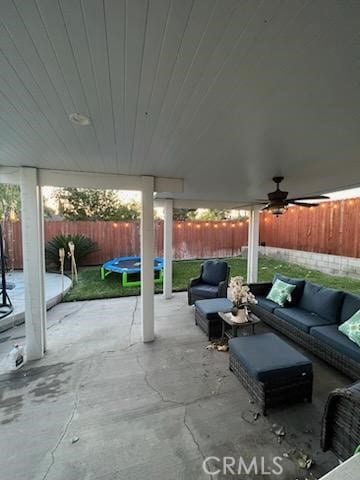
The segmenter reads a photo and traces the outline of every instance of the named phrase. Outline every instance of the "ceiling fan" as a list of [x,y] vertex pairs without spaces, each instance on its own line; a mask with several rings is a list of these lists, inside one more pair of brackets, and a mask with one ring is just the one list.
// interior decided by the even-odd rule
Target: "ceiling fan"
[[289,204],[305,207],[314,207],[320,205],[317,203],[312,203],[304,202],[304,200],[322,200],[329,199],[329,197],[322,195],[318,195],[308,196],[293,198],[288,199],[288,192],[280,190],[279,184],[283,181],[284,177],[280,176],[277,176],[272,179],[276,185],[276,191],[268,193],[268,200],[260,200],[256,203],[260,205],[264,204],[266,206],[261,210],[269,211],[275,215],[278,216],[285,212]]

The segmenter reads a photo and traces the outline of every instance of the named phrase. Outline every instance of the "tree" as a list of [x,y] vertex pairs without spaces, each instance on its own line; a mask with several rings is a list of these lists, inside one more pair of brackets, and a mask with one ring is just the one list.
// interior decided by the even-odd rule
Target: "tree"
[[138,205],[134,202],[127,204],[121,203],[116,191],[112,190],[85,189],[83,188],[64,188],[59,190],[56,195],[59,203],[59,208],[62,212],[64,217],[69,220],[112,220],[116,221],[127,220],[133,220],[139,218],[140,210]]
[[173,216],[174,220],[204,220],[208,221],[217,220],[225,220],[231,218],[230,214],[230,210],[210,209],[201,208],[199,209],[194,209],[174,208],[174,212]]
[[5,252],[5,256],[7,267],[13,269],[14,265],[13,238],[12,240],[13,229],[7,227],[11,221],[18,220],[20,215],[21,205],[20,188],[18,185],[4,184],[0,184],[0,217],[2,224],[3,237]]
[[229,210],[209,209],[202,209],[202,211],[197,213],[196,218],[196,219],[201,220],[205,220],[209,221],[216,220],[225,220],[229,218]]
[[190,220],[195,218],[196,213],[196,209],[175,208],[174,208],[173,213],[173,219],[176,220]]
[[0,184],[0,217],[5,221],[12,219],[18,219],[20,213],[21,207],[20,192],[20,188],[18,185],[4,184]]

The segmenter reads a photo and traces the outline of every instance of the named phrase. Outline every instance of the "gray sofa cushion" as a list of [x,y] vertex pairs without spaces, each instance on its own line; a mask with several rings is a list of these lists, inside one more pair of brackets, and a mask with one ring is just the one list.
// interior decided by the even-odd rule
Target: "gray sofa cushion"
[[334,323],[338,322],[339,318],[340,309],[344,293],[340,291],[320,286],[306,281],[303,294],[297,306],[310,312],[315,313],[329,321],[329,323]]
[[217,297],[218,293],[218,286],[211,285],[203,283],[199,283],[192,287],[191,288],[192,294],[200,296],[200,297],[211,298]]
[[309,334],[310,328],[317,326],[328,325],[334,323],[316,314],[297,307],[285,308],[281,308],[277,307],[273,313],[280,318],[287,321],[292,325]]
[[275,309],[279,307],[279,305],[263,296],[256,296],[256,299],[258,303],[257,305],[262,308],[272,313]]
[[328,325],[330,326],[315,327],[310,330],[310,334],[315,337],[323,343],[328,345],[333,348],[340,353],[354,360],[355,361],[360,362],[360,347],[358,346],[347,337],[338,330],[338,325]]
[[290,294],[292,298],[291,302],[287,302],[288,305],[295,306],[300,300],[301,296],[302,296],[305,284],[305,280],[299,279],[294,279],[283,275],[279,273],[275,273],[273,280],[274,284],[276,279],[282,280],[282,281],[296,286],[295,290]]
[[197,300],[195,303],[195,308],[199,310],[205,317],[209,319],[212,318],[217,317],[217,312],[230,312],[233,306],[233,304],[229,299],[225,298],[212,298],[214,299]]
[[221,282],[225,280],[227,276],[228,266],[226,262],[215,260],[206,260],[203,265],[202,282],[212,285],[217,286]]
[[271,383],[286,383],[293,377],[312,375],[312,362],[276,335],[272,333],[266,333],[252,336],[232,338],[229,342],[229,346],[230,352],[236,356],[249,373],[253,377],[262,382]]
[[354,294],[346,293],[345,292],[340,314],[340,323],[343,323],[349,319],[359,310],[360,310],[360,296]]

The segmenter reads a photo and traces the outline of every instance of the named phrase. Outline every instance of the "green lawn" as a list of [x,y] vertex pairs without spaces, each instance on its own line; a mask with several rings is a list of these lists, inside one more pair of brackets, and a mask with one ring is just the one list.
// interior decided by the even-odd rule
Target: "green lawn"
[[[122,288],[120,281],[120,275],[114,274],[109,275],[104,281],[100,279],[100,267],[88,267],[80,269],[78,283],[65,295],[65,301],[72,301],[97,299],[119,297],[139,294],[139,288]],[[339,277],[327,275],[318,271],[308,269],[297,265],[266,258],[259,258],[259,281],[270,281],[275,272],[280,272],[285,275],[295,278],[305,278],[310,281],[329,287],[352,292],[360,294],[360,280],[356,280],[344,277]],[[190,260],[186,261],[175,261],[173,264],[173,291],[182,291],[186,290],[189,278],[197,276],[199,272],[199,266],[203,260]],[[237,257],[225,259],[231,267],[231,276],[240,275],[246,278],[246,259]],[[155,290],[158,293],[162,291],[161,287],[157,286]]]

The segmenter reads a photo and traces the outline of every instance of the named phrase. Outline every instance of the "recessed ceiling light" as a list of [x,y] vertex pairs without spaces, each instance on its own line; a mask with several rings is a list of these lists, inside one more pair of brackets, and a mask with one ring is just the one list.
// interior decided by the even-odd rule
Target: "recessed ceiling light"
[[76,125],[85,126],[90,125],[91,121],[90,121],[89,117],[79,113],[71,113],[70,115],[69,113],[69,118],[72,123]]

